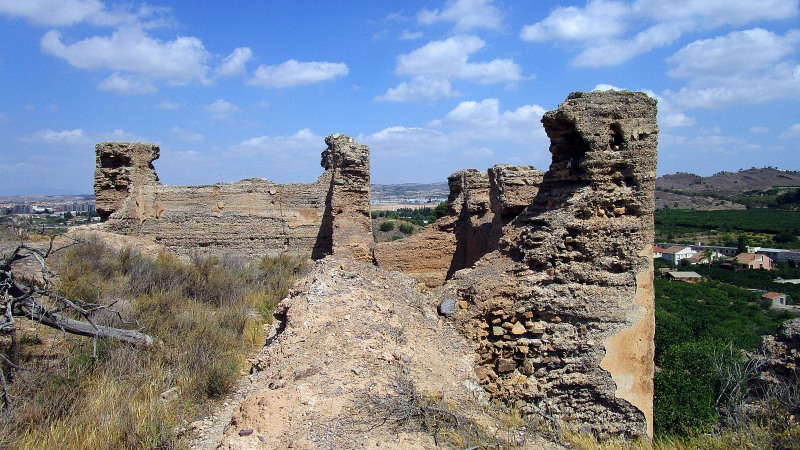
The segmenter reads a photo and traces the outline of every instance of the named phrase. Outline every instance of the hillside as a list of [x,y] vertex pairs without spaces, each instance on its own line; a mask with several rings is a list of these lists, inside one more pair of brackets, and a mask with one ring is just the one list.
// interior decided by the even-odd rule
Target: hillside
[[677,209],[718,210],[725,209],[742,209],[753,206],[760,207],[769,206],[769,202],[789,187],[800,186],[800,172],[783,170],[769,167],[758,169],[754,168],[735,172],[720,172],[709,177],[704,177],[689,173],[681,172],[660,177],[656,180],[656,209],[672,208]]
[[656,190],[671,190],[686,193],[716,196],[730,196],[756,190],[765,190],[776,187],[800,186],[800,172],[794,171],[784,171],[779,169],[767,167],[758,169],[754,168],[735,172],[720,172],[709,177],[704,177],[684,172],[659,177],[656,182]]

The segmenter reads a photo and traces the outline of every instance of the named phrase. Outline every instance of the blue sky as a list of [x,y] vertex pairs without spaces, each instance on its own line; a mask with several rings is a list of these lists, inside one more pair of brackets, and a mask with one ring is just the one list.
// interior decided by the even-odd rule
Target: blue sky
[[572,91],[615,88],[645,91],[659,99],[659,174],[685,171],[708,175],[724,170],[769,166],[800,170],[800,23],[797,0],[578,0],[294,1],[216,1],[125,3],[97,0],[0,0],[0,194],[92,193],[95,142],[110,140],[154,142],[161,145],[161,158],[154,163],[164,184],[207,184],[259,176],[276,182],[310,182],[323,172],[318,163],[326,135],[340,131],[371,147],[373,183],[440,182],[458,168],[485,169],[497,163],[531,164],[545,169],[549,162],[548,141],[539,122],[543,112],[555,108]]

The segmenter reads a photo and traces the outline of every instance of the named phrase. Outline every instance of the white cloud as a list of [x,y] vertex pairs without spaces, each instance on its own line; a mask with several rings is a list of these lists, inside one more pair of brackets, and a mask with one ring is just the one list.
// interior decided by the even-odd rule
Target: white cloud
[[125,94],[149,94],[159,91],[149,80],[144,80],[134,76],[128,76],[117,73],[113,73],[110,77],[98,84],[98,89],[112,91]]
[[415,40],[423,37],[423,33],[421,32],[413,32],[407,29],[406,29],[404,30],[403,30],[400,36],[401,41],[402,40]]
[[135,9],[130,5],[116,5],[108,9],[103,1],[94,0],[0,0],[0,13],[13,17],[22,18],[35,25],[55,27],[60,27],[86,23],[101,26],[109,26],[132,25],[145,29],[167,26],[172,24],[169,8],[140,4]]
[[453,147],[450,137],[439,131],[425,128],[417,127],[391,126],[370,135],[360,135],[356,138],[358,142],[362,142],[370,147],[373,152],[379,152],[380,157],[407,157],[424,154],[447,152]]
[[174,127],[169,131],[180,140],[186,142],[199,142],[204,140],[204,136],[199,133],[193,133],[183,129],[179,127]]
[[479,101],[468,101],[462,102],[441,118],[429,122],[422,127],[397,125],[385,128],[372,134],[358,136],[356,140],[370,146],[372,153],[373,179],[377,182],[403,182],[410,172],[418,180],[443,181],[447,175],[457,170],[470,167],[484,170],[494,164],[504,163],[517,164],[531,164],[546,168],[551,158],[548,151],[549,141],[539,121],[545,109],[537,105],[523,105],[514,109],[502,110],[499,100],[490,98]]
[[227,56],[217,68],[216,72],[219,76],[226,77],[239,75],[245,73],[245,64],[252,58],[253,54],[252,50],[246,46],[241,48],[236,48],[231,54]]
[[658,121],[661,126],[669,128],[684,127],[692,126],[696,124],[695,119],[690,117],[683,113],[679,112],[675,112],[670,114],[659,111],[658,115],[659,119]]
[[203,110],[211,114],[213,119],[220,120],[226,120],[230,119],[230,116],[240,111],[240,108],[234,104],[223,99],[219,99],[214,102],[204,107]]
[[473,63],[468,61],[469,57],[486,46],[486,42],[475,36],[454,36],[442,41],[433,41],[409,53],[398,56],[398,61],[396,73],[402,75],[465,79],[482,83],[515,82],[521,79],[521,69],[512,59],[495,59],[489,62]]
[[168,100],[164,100],[156,105],[157,110],[158,109],[165,110],[176,110],[181,108],[182,106],[181,104],[173,101]]
[[469,148],[461,152],[463,156],[470,157],[485,157],[492,156],[495,152],[490,148],[483,146],[475,147]]
[[374,98],[379,101],[407,102],[421,100],[431,100],[448,97],[455,97],[460,94],[453,90],[450,83],[446,78],[430,77],[414,77],[411,81],[400,83],[397,87],[388,89],[384,95]]
[[681,34],[674,24],[657,24],[638,33],[626,40],[618,39],[601,40],[590,45],[573,59],[573,63],[578,66],[591,67],[616,66],[638,55],[669,44],[678,39]]
[[752,133],[759,133],[757,134],[765,133],[769,132],[769,128],[764,126],[754,126],[747,129]]
[[683,0],[678,4],[656,0],[636,0],[632,6],[632,12],[639,17],[647,17],[659,21],[684,23],[685,29],[691,29],[690,25],[707,29],[727,25],[739,26],[756,21],[784,19],[796,16],[798,12],[798,0],[770,0],[748,1],[714,0]]
[[455,23],[455,31],[467,31],[474,28],[501,29],[503,16],[500,10],[492,4],[492,0],[448,0],[444,9],[422,10],[417,14],[417,20],[422,24],[428,25],[440,22],[446,22]]
[[513,110],[501,111],[499,99],[489,98],[479,102],[471,101],[461,102],[443,118],[429,122],[429,126],[456,134],[462,139],[467,139],[471,141],[488,140],[524,142],[543,137],[544,132],[540,122],[542,115],[546,112],[544,108],[538,105],[525,105]]
[[104,132],[97,134],[93,134],[90,140],[94,142],[109,141],[132,142],[150,142],[150,140],[140,135],[121,129],[116,129],[110,132]]
[[363,141],[377,150],[399,156],[408,156],[431,152],[446,152],[464,148],[471,149],[465,153],[471,156],[485,156],[494,153],[493,146],[501,145],[503,149],[507,143],[530,143],[539,140],[546,144],[546,137],[540,122],[545,109],[538,105],[524,105],[512,110],[501,111],[499,99],[490,98],[479,102],[469,101],[462,102],[440,119],[431,120],[425,127],[392,126],[367,136],[359,136],[358,140]]
[[800,123],[798,123],[790,126],[783,132],[778,136],[781,138],[796,138],[800,137]]
[[232,150],[236,155],[242,155],[251,156],[268,154],[272,156],[279,156],[290,157],[296,161],[303,157],[297,155],[320,153],[324,148],[324,137],[316,134],[308,128],[299,130],[292,135],[280,136],[273,136],[263,135],[247,139],[235,146]]
[[300,147],[311,144],[318,146],[324,141],[324,137],[317,135],[307,128],[296,131],[295,135],[274,137],[264,135],[248,139],[238,144],[242,147],[258,148],[269,149],[276,146],[288,146],[294,148]]
[[349,69],[345,63],[321,62],[300,62],[293,59],[278,65],[273,65],[269,66],[261,65],[255,71],[252,78],[248,80],[248,84],[279,88],[306,85],[327,81],[338,77],[348,75]]
[[676,91],[666,91],[663,96],[682,108],[717,108],[737,104],[753,104],[778,99],[800,99],[800,65],[791,59],[800,41],[800,31],[792,30],[781,36],[766,30],[757,28],[743,31],[734,31],[726,35],[693,42],[671,56],[668,61],[672,66],[668,74],[687,80],[687,85]]
[[117,30],[111,36],[96,36],[69,44],[64,43],[59,32],[54,30],[48,31],[41,40],[41,45],[44,52],[61,58],[76,67],[84,69],[106,69],[116,71],[137,73],[151,78],[164,79],[177,83],[184,83],[195,80],[204,81],[208,69],[206,62],[210,57],[200,40],[194,37],[179,37],[171,41],[163,42],[147,35],[143,30],[131,26]]
[[675,77],[724,76],[731,73],[731,68],[735,68],[736,73],[749,72],[756,72],[773,67],[785,57],[794,53],[797,44],[800,40],[800,31],[791,31],[782,37],[761,28],[755,28],[742,31],[735,31],[723,36],[695,41],[686,46],[667,59],[672,66],[668,73]]
[[15,17],[23,18],[34,24],[48,26],[58,26],[71,25],[82,22],[104,10],[104,4],[98,0],[0,0],[0,13]]
[[737,1],[723,0],[684,0],[678,5],[660,0],[637,0],[633,2],[614,0],[589,0],[584,8],[572,6],[556,8],[542,21],[523,27],[520,34],[522,40],[535,42],[562,41],[579,42],[583,48],[573,60],[574,65],[592,67],[618,65],[640,54],[672,44],[686,33],[713,29],[725,26],[739,26],[758,21],[785,19],[798,15],[798,0]]
[[582,9],[574,6],[555,8],[543,21],[523,27],[520,36],[522,40],[542,42],[554,40],[577,41],[590,42],[600,38],[606,38],[619,36],[623,34],[627,27],[625,19],[629,12],[629,6],[623,2],[602,0],[596,0],[587,2],[586,7]]
[[24,142],[36,143],[55,144],[76,143],[85,142],[87,139],[87,133],[82,129],[78,129],[58,131],[48,129],[38,131],[29,136],[21,137],[17,140]]
[[593,91],[620,91],[624,90],[624,89],[614,86],[615,85],[600,83],[602,84],[597,84],[593,89]]

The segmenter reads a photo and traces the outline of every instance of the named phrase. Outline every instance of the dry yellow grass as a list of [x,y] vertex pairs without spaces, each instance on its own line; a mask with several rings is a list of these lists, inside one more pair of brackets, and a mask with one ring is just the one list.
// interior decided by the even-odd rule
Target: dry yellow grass
[[[192,263],[184,263],[165,253],[154,260],[129,251],[114,252],[97,242],[90,242],[67,250],[55,265],[62,273],[62,295],[104,303],[119,299],[117,306],[157,340],[152,348],[135,348],[118,343],[98,341],[96,357],[91,339],[69,337],[47,331],[27,337],[21,346],[22,362],[30,371],[17,372],[10,389],[15,401],[10,409],[0,413],[0,448],[38,449],[47,448],[117,449],[183,448],[187,443],[178,436],[181,427],[211,409],[215,399],[225,394],[239,377],[247,356],[265,342],[264,324],[271,320],[271,311],[301,271],[302,261],[288,257],[266,260],[257,265],[197,257]],[[101,314],[94,319],[118,326],[125,326],[112,314]],[[172,388],[172,395],[161,397]]]

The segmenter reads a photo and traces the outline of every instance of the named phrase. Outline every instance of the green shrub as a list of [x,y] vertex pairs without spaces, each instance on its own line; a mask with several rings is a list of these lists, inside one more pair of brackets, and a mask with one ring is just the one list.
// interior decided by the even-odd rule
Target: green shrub
[[380,231],[384,232],[388,232],[394,230],[395,226],[395,225],[394,221],[383,221],[379,226]]
[[405,223],[401,223],[398,227],[398,230],[404,234],[408,235],[413,234],[414,229],[413,225]]

